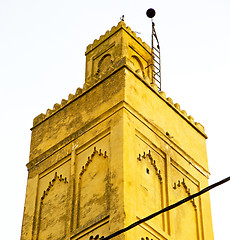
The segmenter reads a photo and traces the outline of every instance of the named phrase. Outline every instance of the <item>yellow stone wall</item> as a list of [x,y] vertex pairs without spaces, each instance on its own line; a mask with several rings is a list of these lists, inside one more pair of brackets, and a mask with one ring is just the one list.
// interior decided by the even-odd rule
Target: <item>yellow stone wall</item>
[[[34,119],[32,130],[30,157],[27,167],[29,171],[21,240],[36,239],[42,240],[49,239],[77,239],[86,240],[108,235],[148,215],[182,199],[187,196],[198,191],[207,186],[209,177],[204,128],[176,104],[171,99],[166,97],[164,92],[159,92],[155,84],[151,85],[149,65],[151,61],[149,46],[136,37],[135,33],[121,21],[117,26],[108,31],[92,44],[87,47],[86,54],[86,77],[83,89],[78,88],[75,94],[70,94],[67,100],[63,99],[60,105],[56,103],[52,109],[48,109],[46,114],[41,114]],[[198,198],[153,219],[119,236],[115,239],[166,240],[192,240],[213,239],[209,194],[206,193]]]

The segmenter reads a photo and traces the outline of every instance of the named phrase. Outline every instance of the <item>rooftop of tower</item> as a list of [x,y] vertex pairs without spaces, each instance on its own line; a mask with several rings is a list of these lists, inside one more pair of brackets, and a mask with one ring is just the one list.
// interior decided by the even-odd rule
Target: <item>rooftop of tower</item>
[[[84,83],[83,88],[79,88],[73,93],[69,94],[68,99],[62,99],[61,103],[55,103],[52,109],[47,109],[46,114],[42,113],[35,117],[33,121],[33,128],[40,124],[44,121],[49,118],[62,109],[80,97],[91,89],[103,80],[103,76],[102,78],[95,81]],[[155,93],[171,107],[196,129],[206,138],[205,130],[202,124],[195,122],[193,117],[187,114],[186,110],[182,110],[179,104],[173,102],[172,98],[166,96],[165,92],[158,90],[157,84],[149,84],[145,77],[139,75],[138,77],[142,79]],[[112,27],[110,31],[106,31],[105,34],[100,36],[99,39],[95,39],[93,43],[88,45],[86,49],[86,55],[94,49],[100,45],[107,39],[109,38],[117,32],[122,29],[126,31],[131,37],[141,45],[150,53],[151,49],[147,43],[143,42],[141,38],[136,36],[136,32],[132,31],[130,27],[126,25],[124,21],[120,21],[117,25]]]

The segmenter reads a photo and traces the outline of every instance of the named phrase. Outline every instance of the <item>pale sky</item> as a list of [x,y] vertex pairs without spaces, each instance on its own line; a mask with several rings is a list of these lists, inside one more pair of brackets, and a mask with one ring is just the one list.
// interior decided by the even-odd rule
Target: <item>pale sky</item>
[[[125,22],[134,31],[139,32],[139,36],[150,45],[151,33],[151,21],[146,16],[146,10],[151,7],[157,11],[154,19],[161,48],[162,66],[162,90],[192,116],[205,127],[208,136],[207,145],[210,173],[210,184],[230,176],[230,158],[228,150],[230,149],[229,99],[230,65],[230,13],[230,0],[224,0],[165,0],[151,1],[121,0],[111,1],[107,0],[87,1],[68,0],[64,1],[58,0],[0,0],[0,100],[1,104],[0,127],[1,173],[0,222],[0,239],[9,240],[20,239],[23,212],[27,177],[26,163],[29,159],[30,133],[33,118],[51,108],[56,103],[60,103],[63,98],[67,99],[69,93],[74,93],[78,87],[82,87],[84,82],[85,66],[85,52],[86,46],[119,22],[121,16],[125,14]],[[211,202],[215,240],[229,239],[230,191],[230,183],[226,183],[217,189],[211,191]]]

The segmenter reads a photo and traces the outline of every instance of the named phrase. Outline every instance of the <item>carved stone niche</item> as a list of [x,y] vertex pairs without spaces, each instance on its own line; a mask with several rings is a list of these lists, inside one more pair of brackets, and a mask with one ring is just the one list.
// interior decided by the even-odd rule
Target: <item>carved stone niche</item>
[[[163,194],[164,180],[163,175],[164,177],[164,170],[161,161],[155,159],[153,154],[149,151],[146,155],[145,151],[142,155],[140,153],[137,159],[137,171],[136,173],[138,177],[137,186],[137,211],[138,217],[142,218],[154,212],[161,210],[164,206],[164,198]],[[164,230],[164,219],[163,215],[159,215],[151,221],[159,227]]]
[[[199,240],[201,235],[202,230],[200,226],[201,226],[200,211],[198,202],[200,198],[196,198],[189,201],[176,208],[171,211],[172,221],[173,227],[174,225],[175,237],[177,239],[183,239],[185,235],[187,240]],[[170,201],[173,203],[177,202],[193,194],[194,193],[199,191],[198,182],[189,175],[183,172],[183,168],[178,168],[172,167],[171,169],[172,183],[170,193],[171,191],[170,197]],[[188,226],[190,227],[183,227]]]
[[145,76],[145,74],[143,65],[140,59],[135,55],[134,54],[131,58],[131,61],[133,65],[133,67],[136,73],[142,77],[143,79]]
[[96,74],[96,78],[100,78],[99,79],[106,74],[106,73],[112,66],[113,62],[111,54],[107,54],[109,53],[105,54],[105,55],[101,57],[100,61],[98,62],[98,66]]
[[68,218],[67,209],[67,199],[68,183],[67,178],[63,178],[62,175],[58,176],[56,171],[54,178],[49,182],[48,186],[45,191],[44,191],[40,201],[40,206],[38,219],[37,232],[37,239],[41,240],[48,239],[63,239],[66,235]]
[[109,197],[110,192],[109,188],[110,186],[109,182],[109,178],[108,157],[106,152],[102,153],[101,149],[98,151],[95,147],[93,153],[89,156],[87,161],[80,172],[78,182],[78,193],[77,202],[78,200],[77,209],[77,228],[83,228],[92,224],[96,221],[108,215],[109,211]]

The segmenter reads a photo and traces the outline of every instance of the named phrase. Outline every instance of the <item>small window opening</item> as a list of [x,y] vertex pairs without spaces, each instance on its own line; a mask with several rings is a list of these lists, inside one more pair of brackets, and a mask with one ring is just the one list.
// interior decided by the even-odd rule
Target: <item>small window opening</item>
[[146,173],[149,174],[149,170],[150,169],[146,168]]

